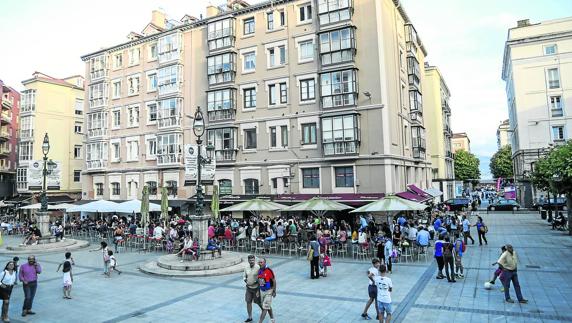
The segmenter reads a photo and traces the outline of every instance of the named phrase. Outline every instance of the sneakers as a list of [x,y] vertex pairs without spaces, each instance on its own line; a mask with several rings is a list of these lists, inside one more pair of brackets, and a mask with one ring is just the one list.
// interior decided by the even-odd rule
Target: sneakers
[[436,279],[443,279],[446,277],[442,275],[437,275]]
[[514,303],[514,300],[512,299],[506,299],[506,302],[509,303]]
[[527,304],[528,302],[528,300],[524,299],[520,300],[519,299],[519,303],[523,304]]
[[254,320],[251,318],[247,318],[244,322],[246,323],[251,322]]
[[361,317],[365,319],[366,320],[371,320],[371,316],[370,318],[369,315],[367,313],[363,313],[362,315],[361,313]]
[[495,283],[495,282],[493,279],[491,282],[490,280],[490,284],[494,285]]

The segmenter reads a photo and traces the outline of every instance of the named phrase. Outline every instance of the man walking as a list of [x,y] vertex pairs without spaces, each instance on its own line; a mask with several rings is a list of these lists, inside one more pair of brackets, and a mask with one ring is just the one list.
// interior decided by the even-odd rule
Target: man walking
[[379,270],[381,262],[377,257],[372,260],[372,267],[368,271],[368,276],[370,280],[368,287],[368,291],[369,299],[365,307],[361,317],[367,320],[371,319],[368,314],[369,307],[374,303],[376,309],[376,313],[378,313],[377,302],[377,288],[375,284],[370,277],[379,276]]
[[41,265],[36,262],[35,256],[32,255],[28,257],[28,262],[22,265],[20,268],[19,278],[23,285],[23,289],[25,297],[22,312],[22,316],[31,315],[36,314],[31,310],[32,308],[33,302],[37,288],[37,282],[38,276],[42,271]]
[[503,269],[501,279],[504,288],[505,298],[506,302],[511,303],[515,303],[510,297],[510,284],[512,280],[512,282],[519,302],[524,304],[528,303],[528,300],[524,299],[522,295],[518,278],[517,272],[517,268],[518,258],[516,253],[513,249],[512,245],[508,244],[506,247],[506,251],[502,253],[500,257],[497,262]]
[[310,259],[311,271],[310,275],[312,280],[313,279],[319,279],[320,275],[319,268],[319,264],[320,246],[316,239],[316,235],[312,235],[310,243],[309,242],[308,256]]
[[435,243],[435,247],[434,256],[437,262],[438,266],[438,273],[436,278],[439,279],[443,279],[446,277],[443,275],[444,259],[443,252],[444,240],[443,242],[441,235],[438,240]]
[[245,299],[247,307],[248,318],[243,322],[252,322],[252,304],[253,302],[259,306],[262,310],[260,299],[260,294],[258,282],[258,272],[260,268],[256,263],[255,256],[251,254],[252,255],[248,255],[248,260],[249,266],[245,267],[244,274],[244,281],[246,284],[246,288]]
[[272,270],[268,267],[267,267],[265,258],[260,258],[259,261],[258,281],[260,290],[260,295],[262,306],[262,310],[259,322],[260,323],[264,321],[267,311],[271,319],[271,323],[275,323],[274,315],[273,311],[271,307],[273,297],[276,297],[276,291],[277,285],[275,276]]
[[470,227],[473,226],[467,218],[466,215],[463,215],[463,219],[462,223],[463,231],[464,243],[466,246],[469,238],[474,246],[475,242],[470,233]]

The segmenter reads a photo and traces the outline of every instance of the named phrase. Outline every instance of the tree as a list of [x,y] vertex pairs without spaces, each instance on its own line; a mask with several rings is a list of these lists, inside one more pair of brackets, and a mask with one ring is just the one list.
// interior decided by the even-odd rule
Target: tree
[[569,235],[572,235],[572,225],[570,225],[570,221],[572,218],[572,140],[551,150],[546,157],[542,158],[537,162],[536,167],[532,175],[533,182],[539,189],[549,189],[560,194],[565,194],[567,199],[567,210],[569,225]]
[[510,145],[506,145],[500,148],[492,157],[490,163],[490,170],[494,178],[512,178],[513,176],[512,153]]
[[480,172],[479,168],[480,162],[478,158],[473,154],[463,150],[457,151],[454,156],[454,163],[455,179],[465,181],[470,180],[478,180],[480,177]]

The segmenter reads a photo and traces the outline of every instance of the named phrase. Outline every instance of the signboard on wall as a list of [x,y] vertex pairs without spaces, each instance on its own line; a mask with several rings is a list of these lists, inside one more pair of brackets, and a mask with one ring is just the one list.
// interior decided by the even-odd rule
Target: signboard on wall
[[[198,164],[198,145],[188,144],[185,147],[185,153],[184,157],[185,165],[185,185],[196,185],[198,170],[197,166]],[[207,164],[203,164],[201,170],[201,183],[204,185],[212,185],[214,181],[215,177],[215,172],[216,164],[214,158],[211,162]],[[207,155],[206,150],[206,146],[203,145],[201,151],[201,156],[205,159]]]
[[[43,172],[44,164],[43,160],[34,160],[30,162],[27,173],[28,189],[32,191],[33,190],[42,190],[43,182]],[[49,169],[51,169],[46,178],[47,190],[60,190],[61,182],[62,167],[61,162],[57,161],[51,161],[51,165]]]

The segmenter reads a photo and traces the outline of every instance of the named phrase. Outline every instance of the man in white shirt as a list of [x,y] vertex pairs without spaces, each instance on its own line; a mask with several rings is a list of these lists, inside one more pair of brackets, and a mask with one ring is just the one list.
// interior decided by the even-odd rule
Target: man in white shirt
[[[391,300],[392,284],[392,280],[386,276],[387,273],[385,265],[381,265],[379,269],[380,275],[375,275],[369,274],[369,278],[376,285],[377,289],[377,302],[378,314],[379,322],[384,322],[388,323],[391,321],[392,307]],[[384,318],[384,313],[385,315],[385,321]]]
[[153,238],[157,239],[161,239],[162,238],[164,233],[164,229],[162,228],[161,224],[159,224],[154,228],[153,233]]
[[[377,314],[378,311],[377,296],[377,288],[373,281],[370,279],[368,287],[369,300],[367,302],[361,317],[367,320],[371,319],[367,313],[370,306],[374,302]],[[380,275],[379,270],[381,263],[377,257],[372,260],[372,267],[367,271],[368,277],[374,277]]]

